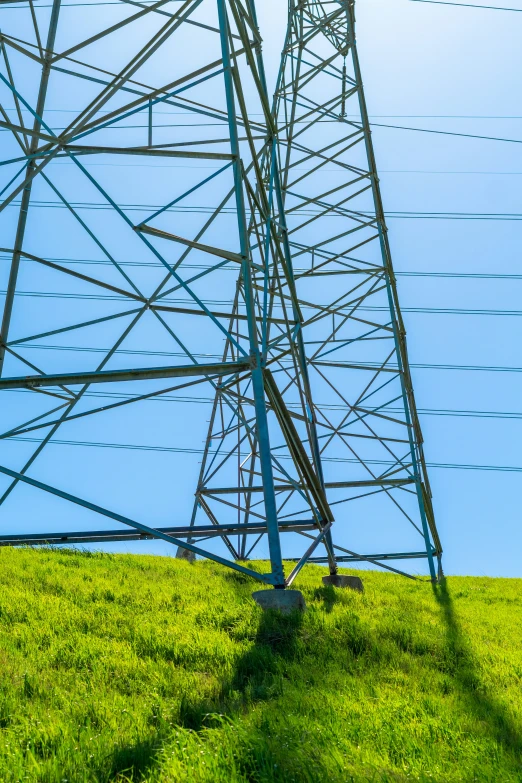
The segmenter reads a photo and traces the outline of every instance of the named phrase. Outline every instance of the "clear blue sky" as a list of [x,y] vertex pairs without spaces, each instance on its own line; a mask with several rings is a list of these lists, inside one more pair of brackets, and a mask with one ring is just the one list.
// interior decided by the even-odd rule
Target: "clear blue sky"
[[[373,126],[374,142],[391,242],[406,327],[418,409],[519,413],[519,419],[421,414],[427,463],[522,467],[519,443],[522,435],[522,373],[416,368],[420,364],[522,367],[521,344],[522,316],[407,312],[409,308],[425,308],[521,311],[522,280],[448,277],[411,277],[400,273],[427,272],[522,274],[520,259],[522,221],[522,144],[449,136]],[[357,38],[371,122],[522,140],[522,108],[520,100],[522,14],[394,0],[361,0],[356,4]],[[430,473],[436,517],[445,553],[444,564],[447,573],[522,576],[520,561],[522,542],[519,503],[522,473],[431,468]],[[191,504],[179,490],[193,484],[198,461],[179,454],[114,451],[53,445],[32,475],[92,498],[95,487],[98,503],[119,507],[131,516],[162,526],[186,520]],[[209,406],[192,404],[191,423],[165,403],[153,403],[139,419],[114,418],[109,427],[101,420],[63,431],[61,437],[98,441],[168,445],[174,442],[201,448]],[[4,532],[79,528],[94,523],[85,513],[27,488],[19,488],[2,509],[0,519]],[[265,0],[257,3],[268,82],[274,84],[285,27],[284,2]],[[92,249],[77,235],[74,254],[46,209],[41,209],[31,223],[31,236],[45,239],[48,254],[63,255],[92,258]],[[99,171],[101,179],[123,191],[130,187],[128,170],[115,167]],[[33,445],[19,442],[1,445],[2,460],[19,462]],[[80,109],[74,95],[51,90],[48,106],[54,109]],[[72,182],[70,168],[57,163],[57,177],[81,202],[88,192]],[[12,243],[15,212],[0,215],[1,245]],[[129,544],[128,550],[172,553],[167,544]],[[35,270],[28,266],[21,276],[20,289],[35,290]],[[6,422],[22,406],[24,395],[9,395]],[[444,219],[440,213],[452,212],[489,215],[488,219]],[[162,336],[148,333],[145,342],[170,351]],[[85,358],[67,356],[67,370],[85,367]],[[392,217],[394,212],[430,212],[431,218]],[[51,115],[54,126],[66,125],[71,116],[59,111]],[[36,282],[56,291],[53,279],[42,277]],[[54,369],[65,368],[63,354],[56,352]],[[30,317],[49,305],[31,302]],[[22,85],[30,90],[30,72],[22,74]],[[5,289],[7,263],[3,261],[1,287]],[[172,168],[172,176],[189,176],[180,169]],[[496,214],[520,219],[491,219]],[[37,198],[51,198],[43,190]]]

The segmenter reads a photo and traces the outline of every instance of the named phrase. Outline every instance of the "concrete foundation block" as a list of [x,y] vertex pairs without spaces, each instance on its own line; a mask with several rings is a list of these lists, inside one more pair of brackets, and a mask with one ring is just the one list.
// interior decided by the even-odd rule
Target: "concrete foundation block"
[[334,575],[324,576],[322,579],[323,584],[328,585],[332,585],[339,588],[349,588],[360,592],[364,592],[364,587],[361,579],[357,576],[343,575],[338,574]]
[[301,592],[297,590],[281,589],[270,589],[252,592],[252,596],[255,601],[262,609],[266,610],[270,609],[279,611],[284,614],[289,614],[294,611],[306,611],[306,606],[305,601]]
[[184,559],[190,562],[194,562],[196,559],[195,553],[181,546],[177,548],[176,554],[176,558],[180,559]]

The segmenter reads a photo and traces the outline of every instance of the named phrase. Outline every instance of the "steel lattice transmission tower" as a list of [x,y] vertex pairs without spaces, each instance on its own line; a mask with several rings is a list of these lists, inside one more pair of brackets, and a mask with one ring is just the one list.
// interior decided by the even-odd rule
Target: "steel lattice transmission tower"
[[336,514],[336,531],[344,528],[351,547],[335,547],[340,562],[367,560],[380,564],[392,559],[427,558],[432,579],[441,568],[441,546],[435,523],[407,353],[405,331],[400,311],[355,38],[354,0],[290,0],[288,28],[275,102],[284,203],[299,304],[305,316],[303,333],[311,386],[315,404],[314,412],[329,501]]
[[[295,291],[291,259],[281,216],[282,199],[276,151],[275,125],[267,93],[254,5],[250,0],[192,0],[146,4],[125,1],[93,12],[54,0],[49,11],[24,3],[2,4],[0,102],[4,135],[0,212],[6,292],[1,331],[3,414],[0,469],[4,518],[52,498],[47,517],[67,519],[63,502],[91,513],[80,517],[77,530],[37,526],[31,531],[2,531],[1,544],[84,542],[157,537],[280,587],[290,584],[283,574],[280,533],[311,531],[317,544],[327,539],[332,517],[322,484],[302,336],[302,317]],[[153,471],[121,466],[120,451],[111,459],[72,449],[69,460],[56,463],[49,450],[56,443],[94,445],[88,438],[100,432],[106,448],[118,434],[145,436],[153,430],[173,438],[165,449],[181,454],[185,465],[169,478],[165,508],[159,510]],[[182,497],[194,495],[189,480],[200,457],[194,441],[200,431],[205,390],[219,397],[213,415],[220,430],[205,453],[192,524],[188,524]],[[267,539],[271,570],[263,574],[237,562],[246,556],[251,536]],[[174,400],[176,413],[160,414],[150,401]],[[137,166],[136,160],[148,166],[114,177],[115,165]],[[109,529],[95,522],[95,516],[109,518]],[[284,515],[276,495],[286,493]]]
[[[326,560],[335,575],[337,560],[360,558],[376,562],[398,555],[397,549],[370,556],[332,546],[333,507],[349,538],[373,514],[344,503],[362,492],[358,507],[383,497],[422,534],[433,578],[433,555],[440,556],[425,469],[353,37],[353,7],[345,2],[292,4],[275,105],[269,101],[253,0],[163,0],[150,4],[126,0],[97,9],[54,1],[48,9],[25,1],[0,4],[0,119],[4,144],[0,169],[0,250],[5,291],[0,347],[3,424],[0,435],[0,505],[3,521],[0,544],[94,542],[157,538],[224,564],[277,587],[289,586],[305,561]],[[157,451],[174,453],[175,470],[145,462]],[[324,186],[325,161],[344,175],[340,184]],[[254,556],[269,557],[271,570],[263,574],[244,561]],[[354,99],[360,103],[358,122],[343,116]],[[54,443],[69,447],[67,460],[55,460]],[[282,554],[298,561],[285,579]],[[42,509],[27,532],[27,509]],[[387,525],[393,542],[400,540],[395,519]],[[212,401],[210,424],[200,413]],[[160,448],[149,443],[161,437],[168,442]],[[420,555],[417,550],[404,548],[401,556]],[[316,554],[317,545],[325,544],[326,556]],[[74,529],[66,521],[75,508]]]

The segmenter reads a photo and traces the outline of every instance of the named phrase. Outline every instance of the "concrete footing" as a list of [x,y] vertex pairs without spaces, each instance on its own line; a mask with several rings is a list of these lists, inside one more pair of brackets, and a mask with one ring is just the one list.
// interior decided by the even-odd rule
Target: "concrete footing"
[[360,592],[364,592],[364,589],[362,581],[359,577],[355,576],[343,575],[337,574],[335,575],[324,576],[322,579],[323,584],[328,585],[332,585],[339,588],[349,588]]
[[270,609],[279,611],[284,614],[288,614],[294,611],[306,611],[306,606],[305,601],[301,592],[297,590],[281,589],[270,589],[252,592],[252,596],[254,600],[262,609],[266,610]]
[[176,554],[176,558],[180,559],[184,559],[190,562],[194,562],[196,558],[195,553],[181,546],[177,548]]

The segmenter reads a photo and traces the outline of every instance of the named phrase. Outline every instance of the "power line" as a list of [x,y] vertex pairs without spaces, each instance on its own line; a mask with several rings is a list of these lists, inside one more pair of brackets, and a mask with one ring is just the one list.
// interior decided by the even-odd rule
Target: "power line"
[[[458,132],[419,128],[380,123],[370,122],[371,127],[378,127],[396,129],[424,133],[488,140],[510,143],[522,144],[522,139],[516,139]],[[153,125],[153,130],[157,130],[166,128],[199,127],[223,127],[226,122],[226,117],[221,122],[195,123],[157,124]],[[101,126],[100,129],[107,130],[146,129],[150,127],[148,124],[136,125],[120,125],[114,124],[107,126]],[[340,119],[333,119],[331,120],[317,120],[319,124],[337,123]],[[0,129],[0,133],[7,133],[12,132],[7,128]],[[293,124],[309,124],[308,122],[296,120]],[[59,131],[66,129],[57,127],[52,130]],[[428,0],[410,0],[418,2],[428,2]],[[355,123],[350,123],[353,127]]]
[[[47,441],[51,445],[58,445],[116,449],[191,454],[205,454],[205,449],[200,449],[176,447],[153,445],[110,443],[102,442],[67,440],[58,439]],[[522,467],[516,466],[481,465],[446,463],[426,463],[428,467],[434,468],[481,471],[522,472]],[[359,460],[352,458],[323,457],[321,461],[326,462],[360,464]],[[393,466],[398,463],[390,460],[378,460],[366,459],[365,463],[374,465]],[[9,437],[9,441],[21,441],[35,443],[41,443],[42,439],[19,436]],[[277,459],[291,459],[283,455],[279,455]],[[210,450],[211,454],[216,453]]]
[[456,278],[471,279],[489,279],[512,280],[522,280],[522,274],[509,274],[487,273],[469,273],[447,272],[433,272],[429,271],[425,272],[395,272],[395,276],[416,277]]
[[[513,221],[518,221],[522,219],[522,213],[475,213],[453,212],[441,212],[387,211],[384,216],[389,219],[411,219],[456,220]],[[335,217],[345,217],[342,215],[335,215]]]
[[481,8],[487,10],[512,11],[510,12],[522,12],[522,9],[509,8],[503,7],[491,6],[487,6],[474,4],[462,3],[448,2],[445,0],[409,0],[412,2],[420,2],[433,4],[452,5],[450,6],[464,7]]
[[[60,7],[89,7],[102,6],[117,5],[124,6],[125,2],[117,2],[109,0],[102,0],[97,2],[73,3],[62,3]],[[17,10],[27,10],[28,6],[24,6],[20,4],[20,0],[2,0],[0,7],[2,6],[9,7],[10,10],[16,9]],[[140,0],[141,5],[151,5],[158,0]],[[34,4],[34,8],[51,8],[52,4]],[[169,2],[180,2],[183,0],[166,0]]]
[[[456,132],[444,131],[432,129],[425,129],[394,125],[370,122],[371,126],[397,129],[441,135],[446,135],[478,139],[522,144],[522,139],[513,139],[501,137],[494,137],[475,134]],[[409,0],[413,2],[427,2],[430,0]]]
[[[522,175],[522,171],[489,171],[427,170],[388,170],[380,169],[378,174],[412,174],[435,175],[487,175],[510,176],[518,176]],[[114,167],[131,168],[129,167],[152,169],[161,169],[169,168],[195,170],[193,169],[217,171],[219,167],[202,165],[194,166],[182,164],[173,164],[133,163],[127,162],[123,163],[89,162],[89,167]],[[75,165],[71,160],[54,160],[52,165],[59,166],[73,166]],[[323,167],[321,172],[334,172],[340,174],[345,175],[345,170],[339,167],[333,168]],[[314,169],[301,168],[297,167],[292,169],[295,172],[312,172]]]
[[[417,369],[428,369],[452,371],[497,372],[511,372],[518,373],[522,372],[522,367],[487,366],[479,365],[410,363],[410,367]],[[35,344],[25,344],[26,347],[47,350],[77,351],[82,352],[108,353],[110,349],[87,346],[85,347],[65,346],[38,346]],[[179,352],[167,352],[143,350],[118,349],[114,352],[130,355],[144,355],[186,358],[186,354]],[[194,358],[210,359],[208,358],[222,359],[221,355],[204,353],[206,354],[193,353]],[[368,361],[360,364],[361,366],[380,368],[381,363]],[[351,362],[350,367],[357,368],[360,363],[355,362]],[[388,364],[387,366],[397,369],[397,365]],[[18,351],[25,346],[21,344],[17,346]]]
[[[443,119],[522,119],[522,115],[466,115],[444,114],[403,114],[399,115],[379,114],[368,114],[369,118],[388,118]],[[194,115],[195,111],[162,111],[153,106],[153,112],[154,116],[159,115],[173,116],[188,115]],[[63,113],[80,114],[83,109],[75,109],[45,108],[45,114],[52,113]],[[100,109],[93,113],[93,115],[111,113],[111,110]],[[33,116],[29,109],[20,107],[21,113],[27,113]],[[265,116],[260,112],[252,112],[251,116]],[[358,117],[361,115],[355,114],[346,114],[345,117]],[[5,109],[5,111],[15,113],[15,109]],[[142,110],[144,111],[148,110],[148,105]]]
[[[510,11],[521,12],[522,8],[504,8],[494,5],[476,5],[473,3],[456,3],[446,2],[442,0],[410,0],[410,2],[417,3],[430,3],[434,5],[446,5],[461,6],[464,8],[482,8],[492,11]],[[90,3],[62,3],[62,8],[95,7],[105,5],[124,5],[120,2],[114,2],[110,0],[98,0],[98,2]],[[27,10],[27,6],[23,6],[15,0],[8,2],[4,0],[0,5],[9,8],[9,10]],[[35,4],[34,8],[52,8],[52,4],[40,5]],[[151,5],[155,0],[141,0],[142,5]],[[169,2],[181,2],[181,0],[169,0]]]
[[[522,420],[522,412],[502,411],[491,411],[425,408],[418,408],[417,411],[420,415],[447,416],[461,418],[487,418],[503,420]],[[200,397],[191,395],[185,396],[165,394],[140,400],[144,402],[163,402],[189,404],[198,404],[211,405],[215,402],[213,397]],[[127,394],[115,392],[84,392],[84,397],[118,400],[138,400],[141,396],[137,394]],[[351,409],[346,405],[322,403],[315,403],[316,407],[322,410],[346,412]],[[386,406],[385,408],[379,407],[379,412],[394,413],[404,413],[404,409]],[[13,389],[5,391],[13,393],[33,393],[27,389]],[[287,403],[287,408],[299,408],[299,404]],[[219,355],[205,355],[206,358],[215,358]]]
[[[480,171],[438,170],[386,170],[380,169],[380,173],[391,174],[406,174],[451,175],[483,175],[520,176],[522,172],[518,171]],[[323,169],[323,171],[338,171],[338,169]],[[308,171],[308,169],[294,169],[297,171]],[[96,165],[106,165],[104,164],[93,164]]]
[[[418,277],[435,277],[446,278],[479,279],[522,280],[522,274],[497,273],[479,272],[475,273],[457,272],[433,271],[395,271],[395,276]],[[46,257],[51,261],[74,265],[95,265],[114,266],[113,262],[106,260],[69,258],[63,257]],[[117,261],[118,265],[124,267],[155,267],[164,269],[164,264],[153,260],[149,262],[129,261]],[[190,264],[189,269],[211,269],[214,265],[204,264]],[[222,266],[220,271],[234,271],[237,275],[237,265]],[[294,267],[294,273],[299,274],[309,270],[301,267]],[[11,260],[11,254],[0,254],[0,260]],[[23,258],[27,263],[39,263],[29,258]],[[337,272],[342,273],[343,269],[336,269]]]
[[[522,412],[483,411],[469,410],[437,409],[419,408],[417,412],[421,415],[447,416],[469,418],[488,418],[506,420],[522,420]],[[388,408],[386,409],[394,412],[400,412],[402,409],[397,408],[395,409]]]
[[[522,310],[507,310],[451,308],[413,307],[401,307],[402,312],[417,314],[458,315],[473,316],[489,316],[518,317],[522,316]],[[123,302],[128,301],[126,297],[119,295],[82,294],[55,292],[19,291],[14,294],[17,296],[35,298],[62,299],[82,301],[110,301]],[[183,299],[161,298],[151,304],[165,304],[184,305],[193,304],[193,300]],[[358,310],[366,312],[389,312],[389,308],[385,306],[359,305]],[[233,300],[206,300],[201,300],[205,305],[220,306],[232,306]],[[300,308],[316,310],[320,308],[302,304]],[[345,313],[341,307],[336,310],[339,314]],[[0,289],[0,295],[5,295],[6,291]]]
[[409,363],[410,367],[418,369],[430,369],[454,371],[501,372],[513,372],[517,373],[522,372],[522,367],[489,366],[477,365],[463,365],[441,364],[413,363]]
[[[489,213],[448,211],[447,212],[397,211],[389,210],[384,213],[387,218],[396,219],[476,220],[522,221],[522,213]],[[163,209],[164,213],[199,214],[213,214],[216,207],[203,205],[197,206],[178,206]],[[76,209],[114,212],[112,205],[101,202],[72,202],[70,206]],[[161,209],[161,205],[141,204],[119,204],[120,208],[128,212],[144,212]],[[45,201],[33,200],[30,206],[47,209],[68,209],[67,205],[59,201]],[[345,214],[337,211],[324,217],[346,219],[352,217],[371,216],[375,213],[359,210],[350,213],[347,209]],[[313,216],[322,214],[322,210],[302,209],[297,214],[304,216]],[[224,207],[220,210],[222,214],[235,215],[237,211],[232,207],[228,208]],[[8,207],[20,207],[20,201],[13,200]]]

